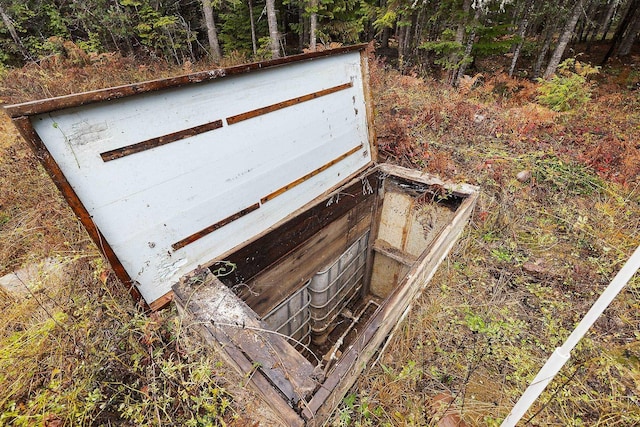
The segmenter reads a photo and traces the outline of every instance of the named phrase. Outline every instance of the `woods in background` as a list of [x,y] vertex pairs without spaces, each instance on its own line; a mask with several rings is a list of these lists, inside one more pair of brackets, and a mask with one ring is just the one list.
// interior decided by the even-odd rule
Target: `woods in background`
[[228,55],[239,55],[251,59],[273,58],[332,43],[352,44],[376,39],[380,47],[397,56],[398,66],[402,69],[418,68],[425,70],[437,68],[451,84],[456,84],[478,59],[497,54],[510,56],[509,74],[519,73],[532,77],[551,77],[571,43],[580,43],[587,52],[594,43],[606,43],[608,49],[602,56],[603,63],[613,56],[624,56],[630,53],[640,31],[640,0],[571,0],[549,1],[519,0],[160,0],[0,0],[0,62],[6,66],[18,66],[55,55],[66,54],[65,43],[71,42],[88,54],[112,52],[144,58],[160,58],[180,64],[209,56],[215,62]]

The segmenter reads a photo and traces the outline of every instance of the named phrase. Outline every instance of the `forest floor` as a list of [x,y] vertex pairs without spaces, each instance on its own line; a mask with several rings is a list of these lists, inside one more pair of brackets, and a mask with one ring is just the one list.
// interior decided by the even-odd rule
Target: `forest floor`
[[[499,425],[545,360],[561,344],[640,242],[640,56],[604,68],[564,94],[591,94],[569,103],[566,111],[556,112],[539,100],[541,83],[509,78],[498,70],[467,78],[455,89],[433,79],[400,74],[380,59],[370,61],[380,155],[385,160],[434,173],[450,180],[478,185],[482,193],[469,226],[374,366],[367,369],[333,416],[332,425],[435,425],[448,410],[470,425]],[[0,291],[0,425],[246,425],[254,425],[256,411],[252,396],[241,387],[245,379],[235,377],[211,354],[198,347],[183,330],[173,308],[149,316],[139,311],[121,289],[111,270],[7,117],[1,116],[0,127],[0,277],[28,265],[41,265],[40,272],[20,297]],[[634,277],[576,349],[568,363],[526,416],[531,425],[548,426],[640,425],[640,277]],[[142,64],[109,55],[79,63],[60,61],[6,72],[0,84],[0,99],[10,103],[193,71],[190,65],[180,70],[158,63]],[[60,268],[54,275],[46,265],[52,258]],[[573,67],[568,79],[580,74],[581,66]]]

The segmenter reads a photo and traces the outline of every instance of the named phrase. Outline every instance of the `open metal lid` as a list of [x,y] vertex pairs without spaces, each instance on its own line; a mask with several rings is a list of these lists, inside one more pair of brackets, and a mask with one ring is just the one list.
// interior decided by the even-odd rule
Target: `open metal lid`
[[131,293],[142,296],[152,308],[164,304],[163,298],[183,275],[259,235],[371,163],[375,156],[365,51],[362,45],[138,84],[5,107],[99,247],[106,254],[122,282],[135,285]]

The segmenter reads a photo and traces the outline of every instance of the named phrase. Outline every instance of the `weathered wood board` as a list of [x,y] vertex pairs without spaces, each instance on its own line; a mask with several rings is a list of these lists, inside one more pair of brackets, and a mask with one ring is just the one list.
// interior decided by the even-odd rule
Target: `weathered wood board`
[[311,394],[317,386],[315,378],[314,367],[282,337],[269,331],[265,324],[258,319],[255,313],[207,270],[184,277],[174,288],[175,297],[182,310],[198,314],[197,321],[202,324],[221,342],[237,347],[251,362],[254,368],[267,378],[286,398],[288,403],[294,406]]

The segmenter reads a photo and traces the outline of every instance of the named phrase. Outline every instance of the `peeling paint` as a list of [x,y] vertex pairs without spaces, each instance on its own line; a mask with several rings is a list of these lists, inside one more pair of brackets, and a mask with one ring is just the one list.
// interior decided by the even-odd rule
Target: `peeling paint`
[[108,125],[106,121],[98,123],[90,123],[86,120],[71,125],[71,132],[69,136],[69,143],[77,146],[81,146],[90,143],[95,143],[98,141],[105,141],[111,139],[108,134]]
[[226,76],[226,72],[225,69],[216,69],[208,71],[208,75],[212,78],[217,78],[224,77]]
[[157,267],[157,274],[158,278],[162,281],[167,281],[177,274],[182,266],[187,265],[188,259],[184,257],[177,260],[170,262],[159,263]]

